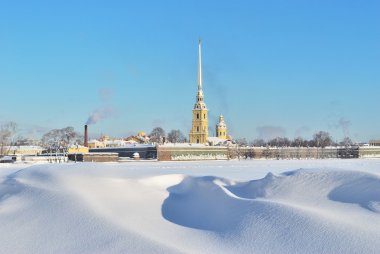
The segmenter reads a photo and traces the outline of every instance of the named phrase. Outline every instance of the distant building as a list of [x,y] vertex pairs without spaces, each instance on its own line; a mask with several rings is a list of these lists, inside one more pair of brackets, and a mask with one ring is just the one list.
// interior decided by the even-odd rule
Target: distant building
[[73,145],[69,147],[68,148],[68,152],[69,154],[82,153],[87,153],[89,152],[89,148],[84,146],[78,145]]
[[100,148],[115,147],[119,147],[124,146],[128,144],[125,140],[119,139],[110,139],[109,136],[103,136],[98,140],[95,139],[88,141],[88,146],[90,149],[95,148]]
[[28,146],[8,146],[4,148],[4,151],[6,151],[6,154],[9,155],[38,155],[42,153],[45,149],[39,146],[32,146],[26,145]]
[[105,135],[98,139],[93,139],[88,141],[88,147],[89,149],[100,148],[113,148],[122,147],[133,144],[145,144],[149,142],[149,137],[146,136],[144,132],[140,132],[135,136],[131,136],[127,138],[123,139],[110,139],[110,137]]
[[370,140],[369,143],[370,146],[380,146],[380,140]]
[[130,136],[128,138],[124,139],[131,144],[145,144],[149,143],[150,138],[143,132],[140,132],[136,134],[138,135]]

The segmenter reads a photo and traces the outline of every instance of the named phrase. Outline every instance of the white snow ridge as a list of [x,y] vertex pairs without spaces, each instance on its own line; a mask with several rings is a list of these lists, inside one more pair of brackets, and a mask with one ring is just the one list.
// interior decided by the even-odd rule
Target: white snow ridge
[[119,164],[80,163],[76,164],[21,166],[0,166],[0,253],[378,253],[380,248],[380,160],[357,160],[353,161],[333,160],[317,161],[271,161],[158,163],[146,162]]

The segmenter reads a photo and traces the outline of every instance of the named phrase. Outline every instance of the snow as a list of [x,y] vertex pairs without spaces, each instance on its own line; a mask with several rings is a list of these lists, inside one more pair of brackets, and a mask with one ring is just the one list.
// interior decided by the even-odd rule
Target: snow
[[34,165],[14,164],[0,165],[0,253],[377,253],[380,247],[380,160],[358,160],[268,160],[234,161],[93,163],[74,163]]
[[170,147],[187,148],[210,148],[210,146],[203,144],[186,143],[164,143],[166,144],[162,144],[159,146],[163,148],[167,147],[172,148]]

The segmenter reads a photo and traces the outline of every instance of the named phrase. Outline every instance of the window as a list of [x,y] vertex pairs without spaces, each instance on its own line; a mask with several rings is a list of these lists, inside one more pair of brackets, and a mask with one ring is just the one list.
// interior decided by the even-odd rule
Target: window
[[199,126],[197,126],[197,132],[199,132]]
[[199,113],[197,113],[197,119],[199,119]]
[[197,143],[199,143],[199,139],[197,139]]
[[206,114],[204,114],[204,119],[206,119]]

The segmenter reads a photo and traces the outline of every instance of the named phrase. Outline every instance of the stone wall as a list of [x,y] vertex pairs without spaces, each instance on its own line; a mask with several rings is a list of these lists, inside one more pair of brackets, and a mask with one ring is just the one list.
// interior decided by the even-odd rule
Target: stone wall
[[201,147],[164,147],[160,146],[157,150],[157,154],[158,160],[163,161],[176,161],[199,160],[227,160],[228,156],[227,147],[207,147],[209,146]]
[[351,158],[371,158],[380,157],[380,147],[376,148],[376,147],[365,148],[359,147],[327,147],[325,148],[309,147],[238,147],[234,146],[230,147],[210,147],[206,146],[200,147],[175,147],[159,146],[157,152],[158,160],[162,161],[185,160],[217,160],[240,159],[319,159],[340,158],[344,159]]
[[359,157],[362,158],[380,158],[380,147],[371,146],[369,147],[360,147],[359,152]]

